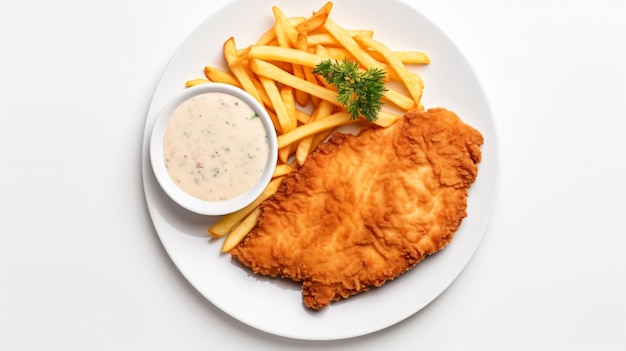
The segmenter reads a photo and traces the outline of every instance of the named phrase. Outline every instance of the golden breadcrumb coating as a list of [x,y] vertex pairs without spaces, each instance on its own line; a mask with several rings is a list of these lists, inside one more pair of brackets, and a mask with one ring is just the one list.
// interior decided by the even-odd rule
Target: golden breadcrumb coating
[[446,109],[438,108],[420,112],[408,112],[401,120],[386,128],[371,125],[357,135],[337,133],[310,155],[302,167],[286,177],[276,195],[263,202],[257,227],[231,252],[232,256],[259,274],[282,277],[301,282],[304,304],[313,309],[320,309],[337,300],[380,286],[410,269],[427,256],[441,250],[450,242],[466,214],[468,189],[476,179],[481,155],[482,135],[474,128],[462,122],[456,114]]

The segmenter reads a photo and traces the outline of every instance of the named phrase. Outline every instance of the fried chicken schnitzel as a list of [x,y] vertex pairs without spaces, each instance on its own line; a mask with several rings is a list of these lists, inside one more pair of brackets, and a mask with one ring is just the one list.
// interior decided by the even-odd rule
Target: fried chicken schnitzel
[[468,189],[476,179],[481,155],[482,135],[474,128],[462,122],[454,112],[439,108],[421,112],[409,112],[396,123],[386,128],[368,126],[357,135],[336,133],[325,143],[320,145],[299,169],[287,176],[276,194],[261,204],[262,213],[255,228],[240,244],[230,251],[233,257],[259,274],[292,279],[302,283],[303,303],[313,309],[321,309],[336,301],[381,285],[409,270],[427,256],[441,250],[450,242],[466,214]]

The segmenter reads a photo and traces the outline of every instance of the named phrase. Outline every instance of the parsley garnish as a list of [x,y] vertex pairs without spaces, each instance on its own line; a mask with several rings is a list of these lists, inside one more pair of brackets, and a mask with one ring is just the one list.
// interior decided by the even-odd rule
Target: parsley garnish
[[313,73],[321,75],[328,83],[332,84],[337,88],[338,94],[338,100],[347,110],[351,115],[351,119],[357,119],[360,115],[369,121],[376,121],[378,113],[381,109],[383,105],[382,98],[387,89],[383,80],[387,73],[383,69],[375,68],[371,68],[366,71],[359,69],[358,63],[345,59],[342,61],[328,59],[319,62],[313,70]]

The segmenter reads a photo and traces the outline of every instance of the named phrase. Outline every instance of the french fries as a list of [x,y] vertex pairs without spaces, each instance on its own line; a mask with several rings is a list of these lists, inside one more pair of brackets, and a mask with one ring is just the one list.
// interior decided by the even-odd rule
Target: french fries
[[386,70],[386,66],[382,63],[372,58],[367,51],[362,48],[348,32],[332,20],[333,19],[328,18],[323,27],[350,53],[356,60],[367,69],[372,68],[377,68]]
[[257,207],[236,226],[225,239],[221,251],[224,253],[228,252],[234,247],[253,229],[257,222],[257,220],[261,213],[260,207]]
[[367,36],[358,36],[353,38],[364,47],[368,47],[371,48],[382,55],[387,61],[389,65],[395,72],[406,87],[409,93],[415,102],[418,103],[421,98],[422,88],[420,83],[408,70],[400,58],[394,55],[392,51],[385,45]]
[[290,86],[295,89],[303,91],[311,95],[331,102],[341,107],[341,103],[337,99],[337,93],[329,88],[309,82],[309,81],[295,76],[266,61],[255,59],[250,59],[250,66],[252,71],[263,78],[270,79],[275,81],[284,85]]
[[337,127],[354,122],[356,122],[347,111],[341,111],[320,120],[314,121],[302,126],[282,135],[278,136],[278,148],[280,149],[288,146],[307,137],[326,130]]
[[206,78],[210,81],[216,82],[223,83],[236,86],[241,88],[241,84],[240,84],[238,79],[230,73],[222,70],[218,68],[210,66],[205,66],[204,71]]
[[226,69],[205,65],[202,78],[190,79],[184,84],[189,87],[210,82],[220,82],[236,86],[248,92],[266,108],[272,119],[278,138],[279,157],[272,180],[261,195],[254,202],[243,209],[223,217],[207,230],[214,239],[226,236],[221,252],[227,252],[234,247],[254,228],[261,213],[260,204],[278,191],[283,178],[303,164],[310,153],[338,127],[364,119],[354,120],[338,100],[336,87],[311,72],[321,61],[330,59],[339,60],[348,59],[358,63],[360,69],[379,68],[385,71],[386,90],[382,101],[389,105],[379,112],[377,120],[373,122],[382,127],[391,125],[402,116],[401,111],[424,108],[421,100],[424,83],[418,73],[410,71],[408,66],[425,65],[430,64],[430,59],[426,53],[418,51],[394,50],[376,39],[374,30],[359,28],[344,28],[330,17],[333,3],[329,1],[309,17],[289,16],[276,5],[271,8],[274,19],[273,26],[259,36],[257,41],[246,47],[237,47],[234,37],[227,38],[222,46]]
[[[296,151],[296,159],[299,165],[303,165],[308,155],[314,147],[315,136],[309,136],[302,139],[298,144]],[[310,122],[322,119],[328,116],[332,113],[334,106],[329,102],[324,100],[319,103],[312,116]]]
[[[259,206],[261,202],[270,197],[277,191],[279,186],[282,181],[282,175],[274,178],[272,180],[262,193],[254,202],[240,210],[224,216],[209,229],[209,233],[215,238],[221,237],[228,233],[243,219]],[[286,174],[289,173],[288,171],[283,169],[279,172]]]

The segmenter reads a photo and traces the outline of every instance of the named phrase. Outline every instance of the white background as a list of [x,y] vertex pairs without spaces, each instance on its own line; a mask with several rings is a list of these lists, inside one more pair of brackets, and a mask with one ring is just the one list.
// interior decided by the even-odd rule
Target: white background
[[147,109],[159,76],[180,44],[202,20],[229,1],[176,1],[116,0],[92,2],[35,0],[0,4],[0,350],[181,350],[246,349],[264,350],[495,349],[518,350],[538,349],[625,350],[626,342],[626,118],[626,3],[619,1],[570,2],[566,1],[406,1],[434,22],[460,47],[480,78],[495,116],[501,152],[501,178],[496,209],[480,247],[462,274],[438,299],[409,319],[378,333],[343,341],[309,342],[274,337],[244,325],[209,304],[181,275],[162,248],[146,209],[141,176],[141,143]]

